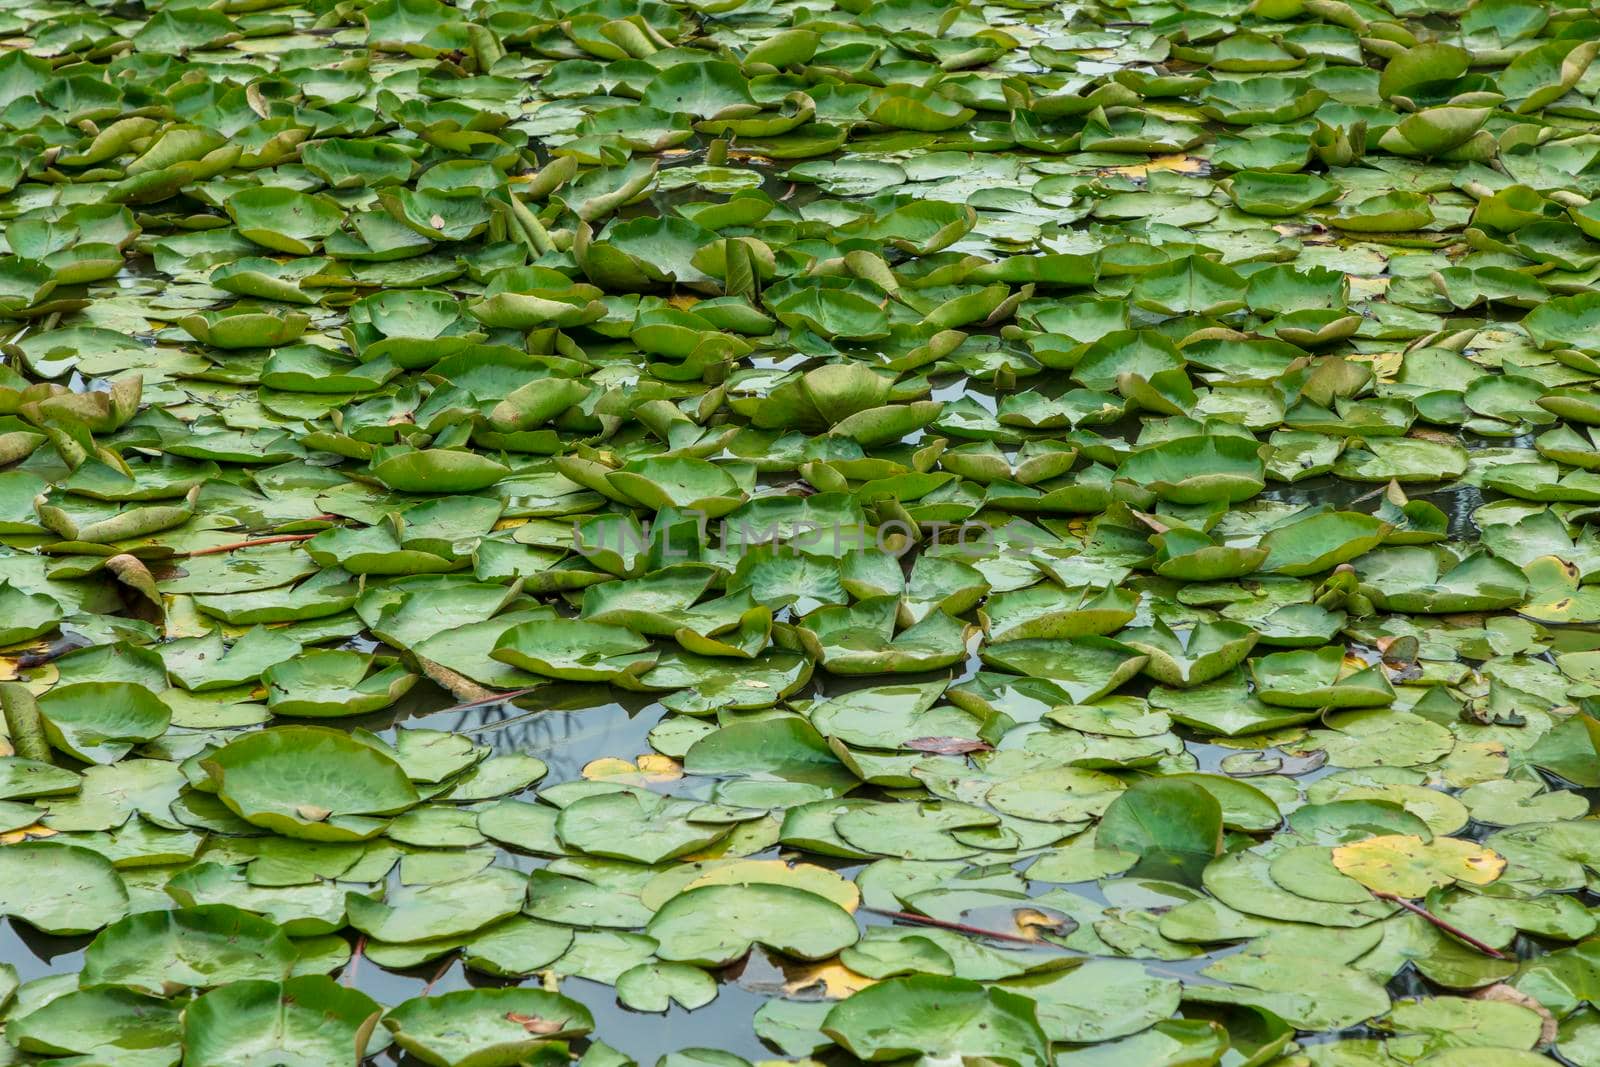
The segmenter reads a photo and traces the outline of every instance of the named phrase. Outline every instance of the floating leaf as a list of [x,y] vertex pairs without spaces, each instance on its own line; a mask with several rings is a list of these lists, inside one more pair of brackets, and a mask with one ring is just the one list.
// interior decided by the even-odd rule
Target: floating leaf
[[410,999],[392,1008],[382,1019],[398,1046],[422,1060],[443,1067],[462,1067],[475,1063],[513,1063],[534,1053],[545,1043],[567,1037],[579,1037],[593,1029],[593,1015],[579,1003],[556,993],[526,988],[468,990]]
[[858,1058],[873,1062],[900,1059],[910,1055],[981,1057],[1028,1067],[1052,1063],[1047,1037],[1040,1027],[1033,1002],[1014,993],[957,978],[919,975],[889,979],[861,991],[832,1008],[823,1021],[821,1030]]
[[1404,835],[1387,835],[1338,846],[1333,850],[1332,863],[1341,871],[1374,891],[1409,897],[1422,897],[1432,888],[1459,882],[1484,886],[1495,880],[1504,868],[1505,860],[1492,851],[1458,839],[1442,837],[1428,841]]
[[216,750],[204,763],[222,801],[244,819],[288,836],[321,841],[348,841],[370,838],[386,827],[386,818],[418,803],[418,795],[398,763],[384,753],[333,730],[313,727],[280,727],[245,735]]

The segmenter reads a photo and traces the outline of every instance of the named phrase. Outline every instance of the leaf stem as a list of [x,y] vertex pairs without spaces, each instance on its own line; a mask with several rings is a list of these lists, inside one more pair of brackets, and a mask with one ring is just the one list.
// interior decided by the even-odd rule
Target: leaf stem
[[1388,892],[1372,891],[1376,898],[1395,903],[1432,924],[1442,931],[1454,937],[1482,953],[1496,959],[1504,960],[1509,958],[1504,953],[1467,933],[1406,898]]
[[[1104,960],[1127,960],[1125,956],[1096,954],[1069,948],[1056,942],[1034,939],[907,912],[881,909],[863,905],[858,910],[912,924],[938,928],[980,937],[1010,942],[1037,948],[1050,948],[1081,961]],[[1148,973],[1170,978],[1181,982],[1220,985],[1216,980],[1154,965],[1144,960],[1137,960]]]
[[230,543],[192,550],[183,554],[186,558],[225,553],[253,547],[282,543],[299,542],[311,539],[316,533],[297,533],[272,536]]
[[934,927],[999,940],[1029,945],[1035,947],[1043,947],[1051,943],[1016,935],[995,931],[969,925],[901,911],[887,910],[863,906],[861,910],[877,915],[912,924]]
[[354,983],[364,951],[366,940],[366,933],[360,933],[356,940],[349,963],[341,976],[341,984],[347,987],[353,987]]

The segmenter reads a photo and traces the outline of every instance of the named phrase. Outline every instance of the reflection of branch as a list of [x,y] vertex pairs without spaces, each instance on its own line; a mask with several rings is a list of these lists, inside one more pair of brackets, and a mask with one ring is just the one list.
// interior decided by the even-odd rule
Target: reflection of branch
[[31,669],[43,666],[69,653],[88,646],[80,639],[67,637],[54,641],[41,650],[23,653],[15,657],[16,667],[20,669]]
[[610,700],[596,690],[587,704],[568,688],[543,682],[529,690],[514,690],[433,710],[417,708],[394,723],[395,727],[435,729],[464,735],[500,754],[521,753],[539,757],[549,765],[551,782],[569,780],[594,757],[617,754],[617,746],[647,745],[647,733],[665,714],[665,709],[648,695],[612,694]]
[[[469,726],[466,715],[461,716],[453,732],[471,735],[477,735],[505,730],[513,726],[524,725],[535,728],[543,728],[544,732],[549,732],[552,716],[547,709],[528,711],[517,709],[518,714],[488,722],[481,722],[474,726]],[[564,733],[571,734],[570,726]],[[501,709],[501,715],[506,713]]]
[[1373,891],[1375,897],[1398,904],[1407,910],[1429,922],[1442,931],[1454,937],[1484,954],[1496,959],[1504,960],[1508,958],[1503,952],[1470,935],[1411,901],[1392,893]]
[[456,957],[456,952],[452,951],[446,955],[442,963],[430,980],[425,985],[419,995],[425,997],[430,995],[435,985],[441,980],[454,964]]

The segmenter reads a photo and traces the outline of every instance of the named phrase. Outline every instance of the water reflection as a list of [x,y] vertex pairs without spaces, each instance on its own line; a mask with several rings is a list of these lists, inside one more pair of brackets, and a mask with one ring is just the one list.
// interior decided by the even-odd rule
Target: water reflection
[[[1271,483],[1256,499],[1303,506],[1331,506],[1336,509],[1373,513],[1383,504],[1383,487],[1324,476],[1286,485]],[[1482,490],[1463,481],[1436,486],[1410,485],[1403,487],[1409,499],[1427,501],[1440,509],[1448,519],[1448,538],[1453,541],[1476,541],[1479,533],[1472,514],[1487,501]]]
[[22,923],[7,919],[0,927],[0,959],[16,968],[20,980],[24,982],[54,974],[75,973],[82,969],[83,951],[92,939],[91,935],[76,937],[61,937],[43,934]]
[[544,687],[522,698],[465,708],[419,711],[397,722],[407,729],[426,728],[466,734],[479,744],[490,746],[495,754],[518,753],[536,756],[551,767],[546,784],[578,778],[585,764],[602,757],[627,757],[649,752],[648,733],[666,716],[666,709],[647,695],[627,694],[597,686]]

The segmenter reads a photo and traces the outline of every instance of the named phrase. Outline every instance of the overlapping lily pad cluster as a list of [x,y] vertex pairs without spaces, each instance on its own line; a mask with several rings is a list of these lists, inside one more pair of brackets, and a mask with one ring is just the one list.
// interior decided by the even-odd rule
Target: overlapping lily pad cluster
[[[0,911],[10,918],[0,1062],[144,1065],[566,1063],[740,1064],[740,1055],[1024,1067],[1600,1066],[1600,822],[1590,818],[1600,685],[1600,141],[1600,18],[1554,0],[1177,0],[1085,4],[734,0],[175,0],[120,4],[21,0],[0,11],[0,318],[0,662],[9,754],[0,759]],[[553,755],[404,721],[452,705],[601,709],[620,688],[647,723],[650,746],[552,775]],[[649,1014],[607,1033],[614,1000],[638,1013],[687,1010],[693,1042]],[[758,1009],[702,1025],[734,984]]]

